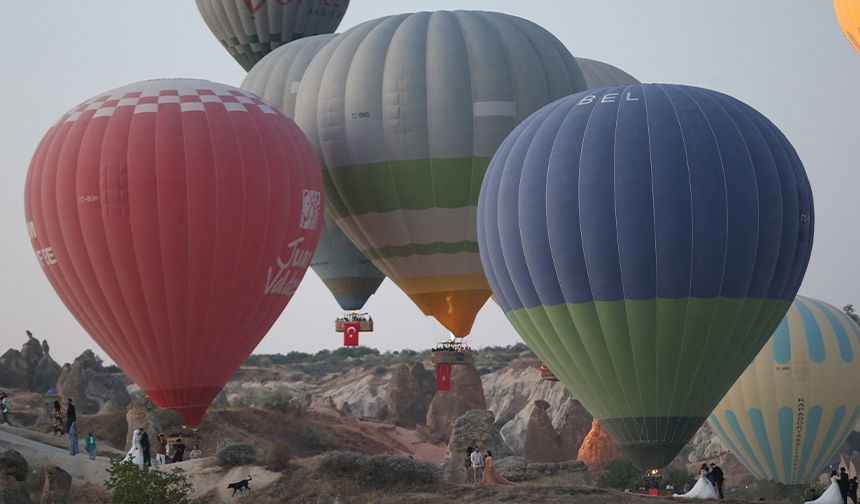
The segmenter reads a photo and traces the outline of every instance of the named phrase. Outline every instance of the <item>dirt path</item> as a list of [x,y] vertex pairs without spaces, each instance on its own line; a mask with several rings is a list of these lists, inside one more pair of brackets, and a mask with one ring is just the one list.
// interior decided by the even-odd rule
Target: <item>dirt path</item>
[[70,474],[75,485],[79,485],[87,482],[102,485],[108,476],[109,458],[101,456],[92,461],[84,452],[72,457],[67,449],[63,449],[24,437],[20,434],[27,434],[31,431],[19,428],[3,426],[0,430],[0,447],[15,449],[21,453],[27,460],[31,468],[49,465],[56,465]]

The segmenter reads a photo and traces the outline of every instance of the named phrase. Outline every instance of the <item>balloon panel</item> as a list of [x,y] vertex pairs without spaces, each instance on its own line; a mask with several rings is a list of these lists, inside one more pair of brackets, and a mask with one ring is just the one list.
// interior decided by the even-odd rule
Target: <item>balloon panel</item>
[[485,177],[478,210],[478,234],[482,263],[493,291],[505,313],[535,353],[608,429],[632,460],[645,469],[668,464],[763,345],[793,299],[807,266],[812,242],[812,195],[801,163],[790,144],[774,125],[747,105],[725,95],[704,89],[672,85],[635,85],[588,91],[549,104],[521,124],[500,146]]
[[335,32],[349,5],[349,0],[307,1],[261,0],[196,0],[198,9],[207,25],[218,40],[235,60],[247,71],[273,50],[294,40],[313,35]]
[[324,47],[310,65],[300,86],[295,118],[317,148],[323,161],[328,210],[351,240],[428,315],[434,316],[457,337],[469,334],[475,315],[490,294],[477,253],[475,212],[480,184],[492,154],[515,125],[541,106],[586,86],[575,60],[556,38],[530,21],[493,12],[443,11],[398,15],[371,21],[350,29]]
[[322,185],[317,160],[307,140],[293,122],[258,97],[232,87],[200,80],[153,80],[108,91],[70,110],[47,132],[32,159],[25,188],[25,211],[32,245],[48,279],[69,310],[106,353],[161,407],[176,408],[192,426],[199,422],[208,405],[277,319],[303,277],[319,236],[321,224]]
[[819,300],[798,296],[769,341],[725,396],[709,417],[709,423],[728,447],[751,472],[761,479],[774,480],[786,484],[804,484],[815,480],[852,431],[860,416],[860,400],[855,396],[860,380],[856,359],[860,358],[860,328],[840,310]]
[[834,7],[837,18],[846,37],[857,52],[860,52],[860,3],[856,0],[834,0]]
[[636,78],[616,67],[600,61],[579,57],[575,58],[585,78],[588,89],[594,89],[612,86],[636,84],[640,83]]

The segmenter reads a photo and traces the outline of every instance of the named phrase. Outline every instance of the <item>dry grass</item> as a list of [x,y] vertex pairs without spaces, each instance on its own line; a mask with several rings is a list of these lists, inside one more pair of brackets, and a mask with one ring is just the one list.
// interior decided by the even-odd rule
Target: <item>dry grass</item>
[[111,500],[111,494],[99,486],[90,483],[86,483],[74,489],[73,494],[73,502],[91,504],[110,504]]

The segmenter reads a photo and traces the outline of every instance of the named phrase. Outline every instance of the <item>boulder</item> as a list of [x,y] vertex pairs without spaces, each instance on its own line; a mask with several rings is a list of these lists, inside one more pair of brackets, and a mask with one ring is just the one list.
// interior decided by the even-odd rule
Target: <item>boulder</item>
[[26,479],[28,475],[28,464],[25,458],[18,452],[11,449],[0,451],[0,504],[29,504],[31,503],[26,486]]
[[40,504],[70,504],[72,501],[72,479],[71,475],[59,467],[53,466],[48,466],[43,469],[44,479],[44,483],[40,500]]
[[416,362],[411,368],[403,363],[395,369],[390,379],[386,399],[386,405],[387,419],[396,425],[411,428],[424,423],[427,416],[427,412],[435,393],[435,380],[433,374],[426,370],[422,364]]
[[467,447],[477,447],[483,451],[489,450],[493,452],[494,461],[499,461],[514,454],[504,442],[495,423],[495,417],[492,412],[485,410],[470,410],[452,422],[451,431],[447,452],[441,463],[444,477],[451,482],[464,482],[464,470],[463,470]]
[[523,457],[512,456],[496,461],[495,465],[497,470],[506,478],[512,481],[521,481],[526,479],[537,478],[558,473],[571,473],[584,471],[588,468],[581,462],[574,460],[565,461],[557,463],[528,463]]
[[717,434],[711,429],[709,424],[706,421],[688,444],[691,450],[687,458],[691,464],[700,464],[704,462],[709,462],[723,455],[727,454],[728,451]]
[[559,437],[554,428],[547,412],[551,404],[543,400],[536,400],[528,424],[523,454],[525,459],[530,463],[535,462],[557,462],[561,460],[559,446]]
[[428,441],[435,443],[440,443],[448,440],[453,421],[468,411],[473,410],[486,410],[486,402],[480,377],[474,365],[454,365],[451,374],[451,391],[436,392],[427,411],[426,424]]
[[105,371],[101,360],[90,350],[86,350],[70,364],[63,365],[57,386],[60,395],[65,398],[74,398],[78,414],[96,414],[105,402],[112,401],[120,407],[127,406],[131,401],[125,382],[121,376]]
[[495,467],[500,474],[507,479],[513,481],[519,481],[525,478],[526,471],[528,464],[526,460],[522,457],[516,456],[511,456],[495,461]]
[[26,361],[28,366],[31,370],[35,368],[38,362],[45,356],[42,345],[37,339],[33,337],[31,332],[27,331],[28,340],[23,345],[21,351],[22,356]]
[[597,419],[594,419],[590,431],[586,437],[578,453],[578,459],[586,464],[590,467],[601,466],[622,456],[622,451],[608,432],[604,430]]
[[156,414],[156,407],[148,397],[141,397],[134,400],[126,409],[127,433],[125,447],[131,447],[134,430],[142,427],[149,436],[152,455],[154,459],[154,449],[156,442],[156,435],[162,431],[162,427]]

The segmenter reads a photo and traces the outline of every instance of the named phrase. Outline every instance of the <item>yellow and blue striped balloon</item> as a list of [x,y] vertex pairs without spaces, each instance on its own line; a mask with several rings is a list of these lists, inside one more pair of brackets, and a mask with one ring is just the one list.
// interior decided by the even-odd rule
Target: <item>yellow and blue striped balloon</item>
[[798,296],[769,341],[709,417],[709,423],[732,452],[758,478],[789,484],[807,483],[815,479],[848,436],[860,417],[860,361],[860,327],[839,309],[819,300]]

